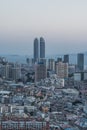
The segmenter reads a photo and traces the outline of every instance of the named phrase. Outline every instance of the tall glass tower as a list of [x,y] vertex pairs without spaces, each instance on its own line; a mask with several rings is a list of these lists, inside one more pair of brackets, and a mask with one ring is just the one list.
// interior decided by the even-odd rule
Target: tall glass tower
[[40,58],[45,58],[45,41],[43,37],[40,37]]
[[69,55],[67,54],[65,55],[64,56],[64,63],[69,63]]
[[79,53],[78,55],[77,53],[77,64],[79,71],[83,71],[84,69],[84,54],[83,53]]
[[39,58],[39,43],[37,38],[35,38],[34,41],[34,62],[36,62]]

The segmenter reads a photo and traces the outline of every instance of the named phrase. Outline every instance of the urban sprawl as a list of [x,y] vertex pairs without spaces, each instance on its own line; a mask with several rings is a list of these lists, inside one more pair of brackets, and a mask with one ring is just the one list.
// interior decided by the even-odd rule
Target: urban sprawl
[[84,54],[82,53],[78,53],[77,56],[77,64],[70,64],[69,61],[69,54],[65,54],[63,58],[59,57],[56,60],[52,58],[48,59],[45,58],[45,41],[43,37],[40,37],[40,39],[36,38],[34,40],[34,47],[33,54],[34,54],[32,59],[28,58],[26,59],[26,63],[21,64],[17,62],[13,63],[8,61],[5,57],[0,57],[0,130],[87,130],[87,71],[84,67]]

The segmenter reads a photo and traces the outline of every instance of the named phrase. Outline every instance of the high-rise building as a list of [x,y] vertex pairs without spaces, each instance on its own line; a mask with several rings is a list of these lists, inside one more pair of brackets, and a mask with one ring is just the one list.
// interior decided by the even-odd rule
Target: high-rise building
[[44,59],[45,57],[45,41],[42,36],[41,38],[40,36],[40,42],[36,37],[34,40],[34,62],[36,62],[41,61],[38,59]]
[[21,65],[16,63],[15,65],[14,63],[14,67],[12,69],[12,79],[16,81],[17,80],[21,78]]
[[62,62],[62,58],[58,57],[57,60],[57,62]]
[[68,63],[69,65],[69,55],[67,54],[68,55],[64,55],[64,63]]
[[2,77],[4,77],[6,79],[12,79],[12,72],[13,64],[8,63],[2,66],[2,72],[1,73]]
[[47,72],[46,65],[45,64],[40,62],[41,63],[36,64],[35,67],[35,82],[39,82],[41,79],[45,79],[47,76]]
[[46,65],[46,59],[43,58],[39,60],[40,62]]
[[45,58],[45,41],[41,36],[40,39],[40,58]]
[[48,69],[52,71],[55,71],[55,60],[53,59],[49,59],[48,62]]
[[37,38],[35,38],[34,41],[34,62],[38,61],[39,55],[39,43]]
[[56,72],[59,78],[68,78],[68,63],[67,63],[60,62],[56,63]]
[[79,53],[78,55],[77,53],[77,66],[79,71],[83,71],[84,69],[84,54],[83,53]]
[[8,80],[16,80],[20,78],[21,78],[21,68],[20,64],[15,63],[17,64],[11,63],[7,63],[7,64],[2,66],[2,72],[1,73],[2,77]]

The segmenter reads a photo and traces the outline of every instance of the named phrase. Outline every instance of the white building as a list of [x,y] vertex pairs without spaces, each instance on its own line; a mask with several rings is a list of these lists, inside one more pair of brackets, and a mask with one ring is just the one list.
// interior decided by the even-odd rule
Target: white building
[[59,62],[57,63],[56,64],[56,72],[58,77],[61,78],[68,78],[68,63]]

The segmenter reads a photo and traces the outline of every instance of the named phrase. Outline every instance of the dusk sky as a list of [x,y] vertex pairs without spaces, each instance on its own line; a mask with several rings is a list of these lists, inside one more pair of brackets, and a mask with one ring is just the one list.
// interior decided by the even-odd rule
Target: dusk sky
[[46,45],[46,53],[47,55],[68,53],[75,53],[87,51],[87,0],[0,0],[0,54],[9,54],[32,55],[33,53],[33,41],[35,37],[39,37],[41,36],[45,39]]

